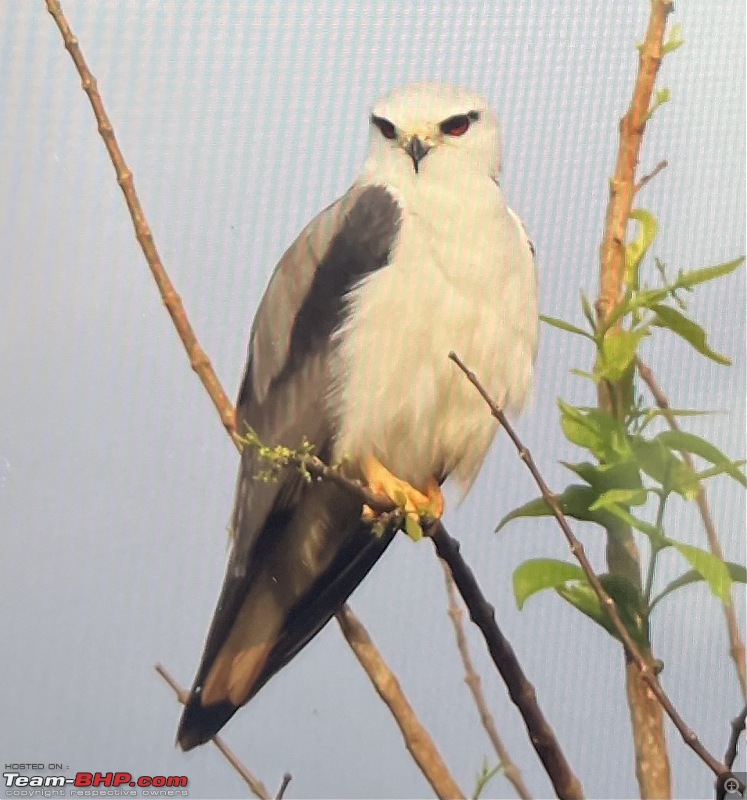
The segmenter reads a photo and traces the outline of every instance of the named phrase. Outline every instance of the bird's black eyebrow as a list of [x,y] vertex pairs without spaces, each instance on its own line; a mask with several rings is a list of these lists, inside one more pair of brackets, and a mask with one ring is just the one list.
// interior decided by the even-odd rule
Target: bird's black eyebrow
[[370,117],[371,123],[377,127],[384,137],[390,140],[396,138],[396,126],[389,120],[383,117],[380,117],[372,113]]

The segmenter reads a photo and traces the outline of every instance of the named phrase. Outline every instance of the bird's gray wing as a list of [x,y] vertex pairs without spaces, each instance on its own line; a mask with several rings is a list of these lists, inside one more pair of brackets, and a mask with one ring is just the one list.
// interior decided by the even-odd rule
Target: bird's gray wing
[[[232,523],[233,543],[225,578],[194,685],[179,726],[178,741],[185,750],[206,741],[324,626],[385,550],[392,533],[378,539],[359,521],[361,504],[331,483],[307,483],[295,467],[285,468],[276,481],[264,482],[255,477],[269,465],[259,458],[256,447],[243,448]],[[356,187],[316,217],[301,234],[279,262],[258,309],[252,329],[248,360],[237,404],[237,428],[243,434],[251,427],[263,444],[298,448],[306,439],[323,460],[329,458],[337,424],[327,405],[334,332],[344,319],[346,295],[359,280],[386,265],[401,222],[399,207],[388,191],[380,186]]]

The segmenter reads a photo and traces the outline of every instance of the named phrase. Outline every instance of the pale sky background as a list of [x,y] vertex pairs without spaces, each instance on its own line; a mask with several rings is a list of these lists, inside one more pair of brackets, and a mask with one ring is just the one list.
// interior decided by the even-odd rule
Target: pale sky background
[[[152,666],[161,661],[185,687],[192,679],[221,582],[237,457],[185,356],[136,243],[126,209],[77,75],[42,0],[0,2],[0,376],[0,507],[2,620],[0,762],[60,762],[75,770],[188,775],[191,798],[244,797],[245,785],[211,745],[184,755],[173,746],[179,706]],[[629,98],[648,11],[648,2],[297,2],[67,1],[63,4],[98,82],[163,258],[203,345],[232,398],[238,389],[252,315],[277,258],[311,217],[348,188],[366,151],[368,108],[381,92],[413,80],[445,80],[486,93],[504,122],[504,190],[536,241],[543,312],[579,322],[578,288],[595,295],[598,249],[619,123]],[[491,531],[505,512],[537,494],[528,474],[502,436],[468,499],[445,516],[490,599],[589,797],[637,797],[620,647],[550,592],[517,611],[511,592],[511,572],[525,559],[542,555],[570,559],[560,531],[550,521],[519,521],[498,536]],[[670,87],[673,100],[656,114],[646,135],[641,166],[646,172],[664,157],[671,165],[638,198],[662,225],[654,251],[673,271],[723,262],[745,252],[745,8],[742,2],[687,3],[676,3],[686,45],[665,61],[659,85]],[[225,739],[273,792],[285,770],[294,774],[288,797],[429,797],[431,792],[403,747],[399,732],[333,623],[225,727]],[[471,793],[482,760],[495,761],[466,688],[448,617],[441,570],[430,545],[400,538],[351,600],[464,789]],[[675,406],[723,410],[688,426],[737,458],[745,454],[745,280],[743,271],[695,293],[690,312],[707,325],[714,348],[733,357],[732,369],[706,362],[663,331],[644,350]],[[663,684],[689,724],[720,758],[741,703],[719,606],[701,584],[660,605],[654,621],[655,649],[664,662]],[[554,489],[573,481],[557,461],[581,460],[560,435],[554,398],[593,403],[592,386],[568,374],[569,367],[589,368],[592,353],[565,334],[543,329],[534,401],[517,426]],[[479,637],[468,632],[492,713],[534,796],[547,796],[552,790]],[[715,519],[728,558],[745,562],[745,495],[733,482],[721,478],[710,486]],[[667,724],[676,797],[709,797],[713,778]],[[665,520],[670,536],[705,545],[695,508],[681,506]],[[576,526],[599,572],[604,570],[602,533],[591,526]],[[656,582],[660,587],[686,568],[668,553]],[[513,797],[512,788],[498,776],[486,796]],[[744,631],[744,592],[737,602]]]

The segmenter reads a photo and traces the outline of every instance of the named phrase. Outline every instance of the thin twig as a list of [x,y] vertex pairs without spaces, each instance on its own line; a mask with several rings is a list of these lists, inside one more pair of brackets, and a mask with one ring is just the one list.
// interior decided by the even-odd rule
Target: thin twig
[[[437,796],[442,800],[453,798],[465,798],[464,794],[456,783],[426,730],[420,724],[408,703],[396,719],[408,750],[416,763],[427,778]],[[397,679],[380,656],[368,633],[347,607],[343,607],[336,615],[339,623],[352,647],[354,653],[368,674],[375,674],[377,678],[374,682],[377,692],[388,706],[394,696],[402,694]]]
[[465,681],[471,693],[479,714],[482,725],[492,744],[498,758],[500,770],[512,785],[522,800],[531,800],[531,795],[525,784],[520,770],[513,761],[498,732],[492,715],[489,710],[482,689],[480,676],[474,668],[463,624],[463,611],[457,600],[455,583],[447,563],[441,560],[449,603],[448,614],[453,624],[457,645],[465,671]]
[[[730,655],[735,665],[743,700],[747,699],[747,672],[745,668],[745,645],[741,638],[737,619],[732,600],[722,603],[730,645]],[[662,412],[671,429],[680,432],[681,427],[671,410],[669,400],[657,382],[652,369],[636,357],[636,367],[641,378],[647,385],[658,407]],[[711,553],[724,563],[724,558],[715,526],[710,510],[705,485],[699,483],[695,500],[699,510]],[[693,459],[689,453],[681,451],[682,458],[691,469],[695,470]]]
[[741,711],[731,722],[731,734],[724,758],[725,763],[730,770],[733,766],[737,757],[738,747],[738,741],[740,736],[745,730],[745,726],[747,722],[747,705],[745,705]]
[[643,177],[634,185],[633,192],[634,196],[636,194],[662,171],[669,166],[667,160],[661,160],[652,171]]
[[281,784],[275,796],[275,800],[283,800],[284,795],[286,790],[292,779],[292,775],[286,772],[283,776]]
[[[213,743],[244,781],[255,796],[261,800],[270,800],[270,795],[263,783],[252,774],[243,764],[231,749],[226,745],[221,736],[217,734],[210,738]],[[155,670],[171,688],[174,692],[179,702],[184,705],[188,699],[189,693],[181,687],[162,665],[156,664]]]
[[649,687],[681,735],[684,741],[718,777],[728,772],[727,767],[708,751],[691,728],[684,722],[659,682],[651,666],[646,662],[622,621],[614,601],[606,592],[587,557],[583,546],[571,529],[555,494],[548,487],[537,467],[529,450],[524,446],[503,412],[490,396],[478,378],[454,352],[448,355],[464,373],[488,405],[492,414],[506,431],[521,459],[527,466],[541,492],[543,498],[564,533],[572,553],[579,562],[602,607],[607,614],[630,659],[636,664],[642,679]]
[[[222,423],[237,449],[241,451],[241,444],[235,428],[235,410],[216,375],[206,354],[201,348],[178,295],[161,261],[149,226],[135,190],[133,176],[123,157],[94,78],[84,58],[77,39],[71,30],[58,0],[45,0],[47,9],[54,20],[81,79],[82,86],[89,98],[99,130],[115,169],[117,180],[124,194],[138,241],[158,287],[160,294],[189,357],[192,367],[199,377],[219,414]],[[385,692],[388,708],[401,728],[401,714],[408,713],[415,716],[398,684],[396,690]],[[377,675],[369,673],[369,677],[381,695]],[[348,618],[355,619],[353,612],[347,605],[342,608]],[[411,723],[410,728],[424,734],[425,730],[418,721],[418,727]],[[356,642],[348,640],[349,646],[355,651]],[[426,780],[432,785],[434,777],[425,775]],[[364,630],[362,623],[356,622]]]

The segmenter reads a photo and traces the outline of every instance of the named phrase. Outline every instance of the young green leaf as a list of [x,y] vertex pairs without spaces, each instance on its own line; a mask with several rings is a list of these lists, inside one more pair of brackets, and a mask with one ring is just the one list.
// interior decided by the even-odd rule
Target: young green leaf
[[604,492],[590,507],[591,512],[600,509],[608,509],[617,504],[625,506],[639,506],[645,504],[648,497],[648,492],[643,488],[637,489],[611,489]]
[[582,289],[580,295],[583,313],[592,330],[596,332],[597,322],[593,307],[590,301]]
[[679,458],[664,443],[659,436],[651,441],[638,435],[631,437],[630,442],[638,465],[642,471],[661,484],[665,491],[674,491],[689,500],[695,499],[698,489],[698,480],[695,472]]
[[629,218],[635,220],[639,223],[639,230],[637,238],[625,247],[626,282],[633,290],[637,289],[639,285],[638,272],[641,261],[650,247],[658,232],[658,223],[654,215],[643,209],[636,209],[630,212]]
[[[567,487],[562,494],[557,496],[557,500],[564,514],[569,517],[582,521],[589,521],[594,522],[604,527],[614,524],[614,518],[605,510],[590,511],[589,507],[600,494],[590,486],[574,484]],[[506,514],[499,523],[494,531],[498,532],[510,522],[519,518],[552,516],[552,512],[543,498],[537,498]]]
[[640,474],[633,458],[607,464],[593,464],[589,462],[571,463],[561,461],[560,463],[580,477],[601,493],[613,489],[640,489],[642,486]]
[[654,548],[662,549],[669,545],[661,530],[655,525],[639,518],[633,515],[625,508],[617,504],[611,504],[606,510],[619,519],[648,536]]
[[732,363],[729,358],[718,353],[709,347],[707,341],[707,334],[703,328],[676,309],[666,305],[654,304],[650,309],[656,313],[655,325],[669,329],[684,339],[698,352],[719,364],[728,366]]
[[600,461],[614,462],[626,459],[631,455],[625,428],[620,421],[603,411],[595,409],[589,410],[582,410],[570,405],[559,399],[558,403],[561,413],[561,427],[567,439],[573,443],[590,450]]
[[669,543],[687,560],[691,567],[695,570],[705,579],[714,595],[724,603],[730,602],[732,580],[725,563],[711,553],[700,548],[670,540]]
[[582,336],[593,341],[594,341],[594,336],[586,331],[576,326],[561,319],[546,315],[540,314],[540,320],[551,326],[567,332]]
[[405,533],[415,542],[420,541],[423,537],[423,530],[417,519],[412,514],[406,514],[404,523],[405,525]]
[[672,26],[668,39],[667,39],[662,48],[662,55],[666,55],[674,51],[684,44],[681,34],[681,25],[677,23]]
[[723,264],[682,273],[677,278],[670,288],[684,288],[688,289],[694,286],[729,274],[737,269],[744,261],[744,257],[741,257]]
[[555,588],[573,580],[585,580],[584,572],[578,564],[552,559],[537,558],[525,561],[515,569],[512,580],[515,599],[520,611],[527,599],[538,592],[551,588]]
[[638,346],[641,340],[649,331],[649,326],[643,326],[632,330],[612,331],[602,340],[601,352],[594,370],[594,375],[598,380],[603,379],[613,382],[619,381],[625,374],[635,358]]
[[660,433],[656,439],[672,450],[684,451],[698,456],[718,466],[725,465],[728,474],[747,489],[747,480],[745,476],[729,458],[708,441],[696,435],[681,431],[670,431]]
[[[683,587],[693,583],[705,580],[702,574],[695,570],[690,570],[678,578],[670,582],[650,603],[650,610],[652,610],[657,603],[675,591]],[[737,583],[747,584],[747,570],[743,565],[732,562],[726,562],[725,565],[732,582]]]

